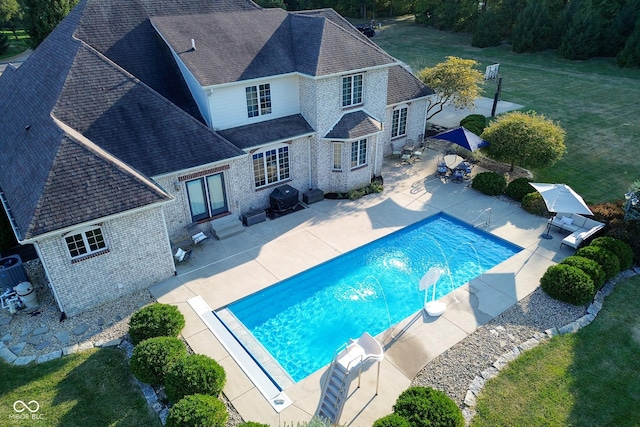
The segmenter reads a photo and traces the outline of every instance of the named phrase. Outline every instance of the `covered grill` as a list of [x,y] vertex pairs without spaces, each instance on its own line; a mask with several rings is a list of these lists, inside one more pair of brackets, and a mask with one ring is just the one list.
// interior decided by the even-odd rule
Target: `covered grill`
[[289,210],[295,208],[299,201],[299,194],[298,190],[288,185],[283,185],[274,189],[270,196],[270,205],[272,210],[276,212],[281,212]]

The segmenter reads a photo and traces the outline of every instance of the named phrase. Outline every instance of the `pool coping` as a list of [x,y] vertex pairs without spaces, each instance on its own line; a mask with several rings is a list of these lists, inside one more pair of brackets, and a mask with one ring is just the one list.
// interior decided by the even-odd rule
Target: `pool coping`
[[[441,211],[471,225],[488,209],[492,209],[491,223],[482,227],[488,232],[524,249],[511,260],[505,261],[466,285],[456,298],[449,298],[447,312],[436,320],[420,313],[377,337],[385,347],[385,359],[382,363],[380,394],[374,396],[375,374],[364,371],[361,389],[351,390],[340,423],[357,426],[369,426],[377,419],[390,413],[397,397],[410,383],[413,377],[426,363],[535,290],[546,268],[571,254],[573,250],[559,248],[561,239],[545,240],[538,238],[545,231],[546,219],[528,214],[522,209],[499,198],[484,196],[465,185],[447,182],[434,177],[437,153],[428,151],[421,162],[403,166],[391,159],[384,159],[385,192],[354,201],[321,201],[293,214],[247,228],[245,233],[222,241],[210,240],[194,254],[192,263],[179,270],[178,275],[149,289],[158,301],[177,305],[188,321],[182,335],[195,352],[209,355],[222,364],[228,374],[224,393],[244,419],[279,426],[284,422],[307,422],[317,409],[325,368],[285,390],[294,403],[282,411],[276,412],[189,305],[188,300],[199,295],[215,309],[363,244]],[[290,269],[283,269],[280,261],[284,253],[292,259]]]

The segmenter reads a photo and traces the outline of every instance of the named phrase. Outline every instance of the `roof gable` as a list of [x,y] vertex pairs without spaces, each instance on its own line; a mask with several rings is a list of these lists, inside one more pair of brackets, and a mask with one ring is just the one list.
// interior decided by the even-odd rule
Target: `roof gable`
[[26,229],[25,238],[30,238],[38,235],[94,220],[151,204],[172,199],[168,194],[121,163],[116,162],[84,143],[66,135],[61,141],[45,184],[31,223]]
[[[203,87],[297,72],[313,76],[320,76],[394,64],[396,60],[360,35],[346,29],[321,15],[309,15],[288,13],[278,8],[254,11],[239,11],[189,16],[166,16],[152,17],[151,22],[170,47],[180,58]],[[191,45],[192,38],[195,43],[195,51]]]

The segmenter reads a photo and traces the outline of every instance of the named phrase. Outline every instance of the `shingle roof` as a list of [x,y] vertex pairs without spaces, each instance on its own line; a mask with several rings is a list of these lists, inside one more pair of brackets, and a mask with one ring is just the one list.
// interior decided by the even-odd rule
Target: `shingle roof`
[[300,114],[285,117],[262,122],[254,124],[241,126],[217,132],[226,139],[238,147],[243,149],[247,149],[265,144],[271,142],[291,139],[305,135],[311,134],[315,131]]
[[348,140],[355,139],[370,135],[382,131],[382,124],[362,110],[356,111],[344,114],[335,126],[326,134],[324,138],[338,140]]
[[408,70],[401,66],[397,65],[390,68],[389,72],[387,92],[387,105],[392,105],[430,95],[434,93],[432,89],[428,87]]
[[[363,43],[363,38],[322,16],[290,14],[279,8],[256,11],[245,11],[187,16],[160,16],[151,18],[152,24],[182,60],[202,86],[207,86],[276,75],[298,72],[313,76],[319,76],[392,64],[398,62],[372,43]],[[191,38],[195,40],[196,50],[191,50]]]
[[238,156],[245,154],[204,125],[159,95],[93,50],[81,45],[74,60],[58,102],[53,111],[54,116],[78,131],[104,149],[148,176],[154,176],[178,170],[185,169]]

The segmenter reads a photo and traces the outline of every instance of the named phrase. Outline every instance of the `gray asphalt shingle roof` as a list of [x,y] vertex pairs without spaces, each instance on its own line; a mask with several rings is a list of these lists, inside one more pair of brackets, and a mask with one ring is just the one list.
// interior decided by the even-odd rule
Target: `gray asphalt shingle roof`
[[423,97],[434,94],[434,91],[417,78],[409,71],[400,65],[390,67],[389,72],[387,92],[387,105],[391,105]]
[[358,110],[356,111],[344,114],[335,126],[326,134],[324,138],[338,140],[348,140],[355,139],[374,134],[381,131],[382,127],[381,123],[362,110]]
[[285,117],[237,127],[217,132],[223,137],[238,147],[244,149],[248,149],[272,142],[290,139],[314,133],[314,130],[300,114]]
[[[151,18],[152,24],[182,60],[202,86],[206,86],[297,72],[313,76],[319,76],[393,64],[397,61],[373,44],[364,43],[361,36],[345,29],[323,16],[290,14],[278,8],[255,11],[245,11],[187,16],[160,16]],[[196,49],[191,49],[191,38],[195,41]]]

